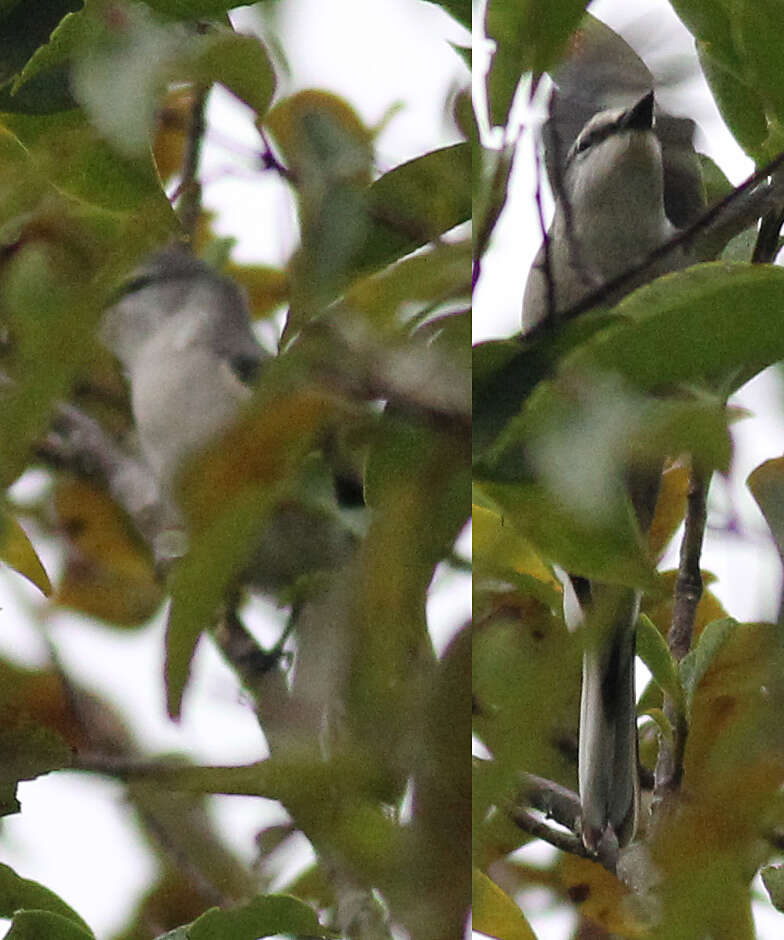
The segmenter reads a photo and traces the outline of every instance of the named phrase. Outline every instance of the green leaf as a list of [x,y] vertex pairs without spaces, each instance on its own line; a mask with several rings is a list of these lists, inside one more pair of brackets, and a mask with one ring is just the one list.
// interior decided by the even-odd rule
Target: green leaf
[[784,75],[781,65],[781,27],[784,23],[784,6],[780,0],[742,0],[735,5],[733,22],[735,27],[734,35],[742,53],[744,70],[750,84],[764,102],[769,119],[776,118],[780,123],[784,122]]
[[732,637],[739,625],[737,621],[728,617],[708,624],[701,633],[697,645],[681,661],[679,669],[681,682],[686,695],[687,713],[691,708],[692,700],[701,680],[706,674],[715,658],[727,641]]
[[317,937],[327,937],[330,933],[320,926],[316,913],[307,905],[293,897],[285,895],[269,895],[256,898],[248,904],[231,910],[222,910],[215,908],[209,910],[190,925],[188,932],[188,940],[253,940],[281,933]]
[[[429,251],[415,255],[368,277],[355,281],[346,293],[342,303],[349,308],[362,313],[378,328],[394,326],[415,315],[424,304],[431,306],[470,295],[471,275],[471,242],[467,241],[443,244]],[[464,345],[467,352],[471,340]]]
[[655,722],[658,727],[664,741],[671,747],[674,741],[674,734],[672,725],[669,719],[663,710],[657,707],[653,707],[640,712],[640,715],[648,716]]
[[705,43],[697,43],[697,49],[701,67],[722,116],[740,146],[757,164],[762,164],[766,158],[765,142],[768,136],[768,123],[763,102],[757,90],[749,86],[743,78],[722,59],[716,56],[714,47]]
[[375,181],[367,192],[371,221],[362,247],[354,261],[356,271],[367,271],[379,268],[411,252],[471,218],[472,207],[471,190],[471,146],[465,142],[448,146],[422,155],[396,167]]
[[89,929],[60,914],[37,910],[19,911],[14,915],[10,930],[5,936],[4,940],[67,940],[89,940],[95,936]]
[[485,34],[497,44],[487,79],[487,90],[491,125],[505,124],[514,95],[521,76],[531,70],[535,78],[556,63],[563,51],[570,35],[578,25],[588,0],[564,0],[554,3],[549,0],[489,0],[486,13]]
[[183,65],[177,68],[183,77],[205,84],[218,81],[238,98],[255,111],[258,117],[263,117],[270,105],[276,88],[276,76],[266,48],[258,37],[235,33],[229,30],[216,29],[193,41],[189,57]]
[[167,623],[165,672],[168,710],[172,717],[178,717],[197,641],[202,632],[212,626],[229,589],[249,562],[256,546],[256,538],[276,494],[264,485],[245,489],[193,542],[187,555],[178,563],[171,580],[171,606]]
[[8,513],[3,513],[4,517],[0,523],[0,558],[10,567],[25,577],[41,591],[46,597],[52,593],[52,586],[48,576],[39,558],[26,533],[17,520]]
[[604,370],[621,375],[639,389],[656,389],[669,383],[722,380],[735,373],[747,380],[763,368],[784,358],[784,306],[781,301],[784,284],[784,270],[775,266],[720,262],[710,262],[662,277],[632,293],[617,305],[615,311],[621,319],[579,347],[565,362],[579,370]]
[[497,940],[536,940],[536,936],[520,908],[503,890],[482,872],[476,869],[473,873],[472,886],[472,923],[473,929]]
[[760,873],[771,902],[777,910],[784,912],[784,865],[770,865],[762,868]]
[[[37,882],[22,878],[8,866],[0,863],[0,916],[9,918],[22,909],[30,909],[38,913],[47,912],[70,924],[81,932],[72,934],[63,932],[62,937],[93,936],[87,924],[68,904],[47,888]],[[60,934],[41,933],[34,936],[60,937]]]
[[45,726],[31,721],[23,720],[0,729],[0,816],[19,812],[20,806],[16,798],[16,788],[19,781],[30,780],[55,770],[66,768],[72,763],[72,753],[70,747],[56,732]]
[[511,418],[519,412],[526,398],[537,384],[555,369],[556,364],[571,350],[588,339],[600,329],[615,320],[615,314],[592,311],[567,323],[554,335],[549,331],[540,332],[536,336],[505,340],[495,340],[477,344],[473,350],[472,384],[473,406],[473,449],[476,460],[490,446]]
[[773,535],[780,556],[784,559],[784,458],[774,458],[760,464],[747,478],[747,484],[763,515]]
[[732,13],[729,5],[723,0],[672,0],[672,5],[678,16],[700,45],[710,47],[716,56],[721,59],[728,65],[737,65],[737,53],[733,32]]
[[9,115],[4,120],[5,125],[25,147],[32,165],[49,182],[64,193],[115,214],[138,210],[146,222],[143,230],[146,243],[160,245],[175,233],[177,224],[176,218],[160,182],[151,156],[147,154],[140,158],[124,158],[98,136],[81,111],[73,110],[52,115]]
[[0,25],[0,83],[5,83],[21,70],[39,46],[45,43],[56,26],[65,15],[81,6],[81,0],[38,0],[33,4],[22,2],[16,3],[9,13],[2,16]]
[[678,672],[678,668],[664,638],[650,619],[642,613],[637,621],[636,648],[637,654],[645,664],[660,688],[679,705],[683,702],[683,690]]
[[458,22],[462,24],[470,32],[472,28],[472,6],[470,0],[430,0],[433,4],[441,7]]

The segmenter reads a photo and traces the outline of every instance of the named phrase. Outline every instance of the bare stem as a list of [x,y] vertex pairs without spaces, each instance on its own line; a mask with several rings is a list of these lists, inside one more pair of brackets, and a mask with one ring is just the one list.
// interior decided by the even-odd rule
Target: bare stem
[[182,178],[178,191],[180,195],[179,204],[180,219],[184,230],[190,241],[193,241],[201,209],[201,185],[198,178],[198,169],[202,146],[206,128],[206,103],[209,89],[198,85],[194,89],[194,99],[191,109],[190,122],[183,161]]
[[[706,522],[706,500],[709,481],[699,467],[693,465],[690,477],[683,539],[681,545],[679,567],[675,585],[672,618],[668,636],[668,645],[675,660],[679,662],[688,652],[691,646],[698,604],[702,595],[703,584],[700,568],[700,559]],[[676,789],[680,783],[687,729],[682,707],[669,696],[665,696],[664,711],[672,726],[674,735],[672,747],[661,741],[655,773],[655,793],[658,799]]]

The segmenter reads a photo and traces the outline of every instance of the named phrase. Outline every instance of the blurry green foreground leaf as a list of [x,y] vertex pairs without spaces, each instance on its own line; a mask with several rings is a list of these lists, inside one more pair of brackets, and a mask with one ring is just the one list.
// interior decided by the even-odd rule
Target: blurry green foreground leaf
[[64,938],[94,936],[85,922],[65,901],[39,883],[21,877],[8,866],[0,864],[0,916],[11,918],[16,911],[27,909],[37,913],[48,912],[58,917],[50,922],[56,927],[60,919],[73,927],[70,932],[63,926],[60,932],[34,934],[21,929],[26,926],[21,924],[16,934],[12,932],[6,936],[18,936]]

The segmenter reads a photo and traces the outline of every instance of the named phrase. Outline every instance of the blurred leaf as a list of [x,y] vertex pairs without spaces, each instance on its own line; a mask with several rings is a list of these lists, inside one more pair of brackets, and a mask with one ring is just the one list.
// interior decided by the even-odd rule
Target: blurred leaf
[[629,510],[619,505],[610,516],[587,518],[565,506],[561,498],[551,493],[541,484],[503,483],[482,479],[479,489],[509,523],[525,538],[531,542],[547,561],[555,561],[567,570],[603,581],[643,588],[658,593],[658,584],[655,571]]
[[177,67],[178,77],[203,84],[218,82],[254,111],[259,118],[263,117],[270,105],[276,88],[276,75],[265,46],[257,36],[241,34],[215,27],[210,32],[193,40],[188,50],[188,57]]
[[650,671],[654,679],[666,694],[673,698],[676,703],[681,704],[683,700],[684,695],[676,663],[663,636],[647,616],[641,614],[637,623],[637,654]]
[[694,36],[699,44],[712,48],[717,56],[728,65],[738,64],[733,33],[732,10],[724,0],[673,0],[672,5],[681,21]]
[[[34,168],[56,187],[68,195],[116,214],[137,210],[144,216],[146,245],[161,244],[176,232],[178,223],[158,177],[150,155],[137,159],[123,158],[101,140],[80,111],[74,110],[60,114],[40,116],[18,115],[5,117],[4,123],[24,145]],[[142,235],[141,230],[134,233],[137,240]]]
[[[392,741],[403,732],[399,716],[404,706],[404,678],[428,645],[425,606],[435,566],[447,556],[470,513],[468,444],[465,436],[448,428],[436,430],[388,407],[369,450],[365,475],[365,498],[371,510],[370,523],[359,556],[352,613],[355,644],[352,661],[363,664],[351,671],[350,710],[363,740]],[[395,749],[385,745],[383,757],[388,758]]]
[[540,0],[489,0],[486,13],[485,34],[497,44],[487,79],[487,90],[491,125],[506,124],[509,109],[521,76],[531,70],[535,79],[554,64],[561,55],[570,35],[578,25],[588,0],[564,0],[558,3]]
[[710,668],[717,655],[739,627],[738,621],[728,617],[708,625],[702,632],[697,644],[680,663],[680,676],[686,696],[687,711],[690,710],[695,693],[700,683]]
[[170,209],[164,195],[166,222],[157,218],[148,200],[143,203],[151,212],[144,216],[118,211],[106,212],[66,199],[48,189],[22,218],[12,220],[13,250],[6,250],[5,262],[0,268],[0,295],[13,345],[5,364],[12,381],[4,391],[0,470],[7,482],[13,481],[28,460],[31,446],[47,426],[56,400],[66,397],[80,369],[89,360],[95,339],[95,328],[117,279],[151,245],[151,240],[169,232]]
[[[12,917],[17,910],[30,909],[36,912],[50,912],[80,928],[80,932],[72,936],[94,936],[85,922],[68,904],[55,894],[37,882],[22,878],[6,865],[0,864],[0,917]],[[60,937],[59,933],[26,934],[32,937]],[[70,933],[63,933],[62,937],[72,937]],[[26,935],[20,932],[19,936]]]
[[[648,596],[643,599],[643,610],[656,625],[660,633],[665,637],[672,619],[672,610],[677,571],[658,572],[661,589],[659,597]],[[708,572],[702,571],[704,588],[697,607],[692,645],[695,645],[704,628],[714,621],[727,617],[726,611],[709,588],[710,583],[716,579]]]
[[307,187],[319,186],[326,188],[330,183],[351,180],[360,185],[370,183],[373,132],[366,127],[357,113],[346,100],[332,93],[315,89],[306,89],[283,99],[264,116],[264,123],[275,139],[290,170],[296,175],[298,184]]
[[737,71],[728,67],[725,61],[714,54],[714,47],[699,41],[697,47],[701,67],[723,118],[738,143],[759,166],[766,161],[765,142],[768,136],[768,124],[763,103],[757,91],[751,87],[738,75]]
[[12,814],[21,811],[15,795],[18,782],[25,780],[32,780],[51,771],[66,768],[71,764],[72,751],[59,734],[21,715],[15,718],[11,717],[11,723],[0,729],[0,815]]
[[784,559],[784,458],[772,458],[759,465],[748,477],[746,482],[770,529],[780,556]]
[[733,25],[736,41],[742,53],[745,72],[750,82],[764,103],[769,121],[775,119],[784,123],[784,78],[781,67],[781,34],[774,24],[780,27],[784,21],[784,8],[779,0],[741,0],[734,9]]
[[[745,381],[758,371],[784,357],[784,310],[780,301],[784,283],[784,270],[769,265],[711,262],[663,277],[635,291],[619,303],[615,309],[621,319],[578,348],[566,361],[577,368],[597,368],[619,373],[637,388],[651,389],[675,382],[721,379],[735,373],[741,373]],[[705,325],[711,322],[710,335],[706,336]]]
[[257,536],[266,515],[270,512],[277,493],[268,486],[258,485],[254,487],[245,487],[193,541],[188,554],[180,560],[170,581],[171,605],[167,624],[165,673],[169,716],[179,718],[183,693],[190,674],[190,668],[197,641],[202,632],[213,625],[222,603],[253,555]]
[[284,305],[288,298],[290,286],[287,272],[278,268],[264,265],[238,265],[229,263],[226,267],[225,273],[244,287],[248,295],[252,319],[257,320],[267,317]]
[[[576,785],[576,746],[580,691],[581,649],[577,638],[568,632],[560,616],[538,598],[513,591],[475,591],[472,663],[472,686],[476,709],[473,722],[474,732],[494,757],[486,763],[473,794],[478,807],[504,807],[518,792],[520,770],[539,774],[574,789]],[[498,833],[484,810],[477,821],[473,846],[476,864],[485,865],[494,860],[492,853]]]
[[535,935],[523,913],[515,902],[497,885],[481,871],[474,869],[473,876],[472,905],[472,925],[473,929],[497,940],[536,940]]
[[230,937],[234,940],[253,940],[281,933],[305,935],[312,937],[326,937],[330,933],[320,926],[316,913],[309,907],[293,897],[282,895],[270,895],[256,898],[247,904],[231,910],[210,909],[187,928],[187,940],[226,940]]
[[559,871],[562,884],[568,896],[578,908],[581,915],[607,932],[632,940],[649,936],[647,926],[641,919],[635,907],[629,888],[597,862],[564,853],[560,858]]
[[72,919],[60,914],[37,910],[16,911],[9,931],[5,936],[4,940],[40,940],[44,937],[48,940],[84,940],[95,936],[89,928],[83,927]]
[[770,818],[784,772],[784,738],[781,721],[782,693],[781,649],[775,624],[741,624],[726,621],[707,627],[696,649],[683,662],[702,653],[702,662],[693,672],[702,676],[692,687],[689,729],[684,755],[683,793],[690,796],[678,801],[656,826],[651,843],[652,861],[662,876],[658,892],[662,913],[658,928],[664,936],[702,936],[722,933],[734,937],[754,937],[748,882],[757,862],[761,821]]
[[397,264],[354,283],[344,295],[343,304],[365,316],[377,327],[394,325],[416,314],[419,306],[437,304],[470,294],[471,260],[471,244],[467,241],[437,245],[432,250],[404,259]]
[[300,216],[301,248],[292,262],[291,303],[287,332],[294,332],[335,295],[355,268],[355,260],[361,248],[368,225],[365,190],[370,181],[372,161],[372,133],[346,101],[335,95],[323,91],[307,90],[283,99],[267,115],[264,122],[274,138],[295,180]]
[[126,626],[136,626],[148,621],[163,600],[164,590],[157,576],[148,550],[133,533],[108,493],[84,480],[60,480],[55,491],[54,501],[59,523],[69,539],[65,570],[54,601],[60,606],[69,607],[110,623]]
[[458,143],[422,155],[396,167],[376,180],[369,189],[368,196],[372,224],[355,264],[357,271],[378,268],[418,248],[471,218],[471,149],[469,143]]
[[762,880],[771,902],[777,910],[784,912],[784,866],[780,865],[770,865],[762,868],[761,873]]
[[473,447],[475,459],[492,443],[510,419],[519,412],[525,400],[535,386],[554,371],[557,363],[571,351],[604,327],[615,322],[614,315],[601,312],[589,312],[568,322],[554,335],[549,330],[535,336],[505,340],[487,341],[476,345],[473,350],[472,386],[473,398]]
[[181,505],[188,520],[192,547],[178,564],[171,579],[172,604],[168,620],[166,674],[170,715],[178,715],[195,645],[202,631],[212,626],[217,612],[256,550],[263,526],[313,442],[314,436],[334,413],[336,402],[316,389],[306,387],[276,395],[273,370],[268,370],[267,393],[263,390],[236,423],[184,470],[181,480]]
[[648,716],[654,721],[661,735],[664,742],[671,748],[674,742],[674,734],[671,722],[665,713],[662,708],[655,708],[649,708],[643,711],[638,710],[639,716]]
[[84,9],[65,20],[53,38],[71,64],[70,81],[75,96],[95,128],[111,147],[128,159],[143,158],[147,153],[157,105],[164,92],[167,75],[181,48],[188,46],[188,35],[179,27],[162,24],[144,4],[133,3],[119,4],[111,11],[102,3],[88,2]]
[[23,528],[13,516],[4,511],[0,526],[0,557],[7,565],[21,574],[33,584],[47,597],[51,594],[52,586],[48,576],[35,550]]
[[490,576],[507,576],[511,573],[530,575],[552,588],[554,607],[561,590],[560,584],[532,547],[518,533],[514,528],[506,524],[500,514],[485,506],[474,504],[472,508],[472,543],[475,565],[474,569],[475,577]]
[[468,30],[470,31],[472,27],[472,13],[470,0],[431,0],[434,4],[441,7]]
[[52,32],[63,17],[81,5],[81,0],[40,0],[34,4],[16,2],[10,12],[3,16],[0,28],[0,111],[55,111],[65,108],[73,107],[74,103],[69,91],[66,73],[62,70],[54,70],[20,91],[14,79],[40,47],[44,47]]
[[662,473],[654,516],[648,531],[648,544],[652,557],[660,558],[684,519],[690,473],[688,467],[680,461],[668,462]]
[[166,182],[175,174],[181,171],[185,150],[186,138],[190,122],[194,101],[194,91],[192,87],[169,89],[157,112],[153,146],[155,164],[162,181]]

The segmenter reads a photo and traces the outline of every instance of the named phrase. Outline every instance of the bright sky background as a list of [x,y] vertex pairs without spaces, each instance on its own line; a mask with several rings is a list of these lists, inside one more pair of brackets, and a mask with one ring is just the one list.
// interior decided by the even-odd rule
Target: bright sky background
[[[282,42],[292,71],[286,91],[309,87],[326,88],[345,96],[368,124],[375,125],[398,101],[402,107],[379,136],[377,148],[379,170],[384,171],[409,158],[456,140],[456,131],[444,117],[444,104],[451,89],[468,84],[467,69],[446,40],[467,44],[468,36],[436,7],[414,0],[287,0],[282,5]],[[83,617],[58,613],[48,619],[49,632],[70,674],[119,705],[138,736],[152,750],[188,751],[198,762],[247,763],[264,756],[262,736],[249,709],[241,703],[237,682],[208,641],[200,644],[180,726],[166,719],[162,671],[164,615],[162,611],[144,630],[129,632],[111,631]],[[122,788],[112,782],[59,772],[19,786],[24,813],[3,819],[0,859],[24,877],[41,881],[71,904],[103,940],[123,925],[151,876],[150,861],[122,807]],[[219,212],[219,233],[238,237],[237,260],[284,264],[297,238],[292,204],[273,174],[258,173],[251,153],[259,141],[245,109],[226,94],[214,94],[209,110],[210,131],[204,156],[205,203]],[[42,601],[19,576],[0,570],[0,654],[27,664],[45,664],[46,652],[35,622]],[[261,826],[284,819],[278,804],[253,798],[213,798],[215,812],[232,845],[249,861],[255,855],[254,835]],[[470,578],[443,571],[437,575],[429,610],[437,646],[442,647],[470,613]],[[60,563],[56,545],[37,543],[49,574],[57,573]],[[230,14],[237,29],[252,31],[255,21],[251,7]],[[43,474],[30,474],[20,489],[28,494],[43,484]],[[263,633],[267,614],[261,607],[252,624]],[[470,552],[470,538],[461,538],[460,550]],[[308,859],[303,849],[300,865]]]
[[[741,620],[772,619],[776,616],[781,582],[781,566],[764,520],[745,486],[745,478],[763,460],[781,455],[784,450],[784,389],[778,374],[769,369],[746,386],[732,401],[748,409],[752,416],[737,423],[732,431],[736,451],[729,479],[715,478],[711,490],[709,522],[702,565],[718,577],[713,589],[731,614]],[[755,169],[723,124],[697,66],[693,40],[665,0],[597,0],[589,8],[593,14],[623,34],[655,74],[668,63],[693,63],[693,78],[673,90],[657,92],[657,98],[668,111],[693,118],[698,123],[697,149],[710,155],[736,185]],[[513,335],[519,331],[523,291],[529,267],[542,240],[534,202],[535,176],[532,146],[537,127],[544,118],[545,95],[540,91],[533,108],[522,108],[523,131],[510,189],[510,196],[482,265],[482,277],[474,293],[473,342]],[[574,926],[571,918],[550,908],[551,895],[541,888],[527,893],[525,909],[540,940],[566,940]],[[759,940],[772,940],[782,935],[782,918],[768,903],[755,905]],[[474,37],[474,87],[482,81],[482,48]],[[551,850],[540,843],[525,850],[527,861],[551,858]],[[677,566],[677,537],[663,567]],[[738,524],[734,534],[721,531],[731,516]]]

